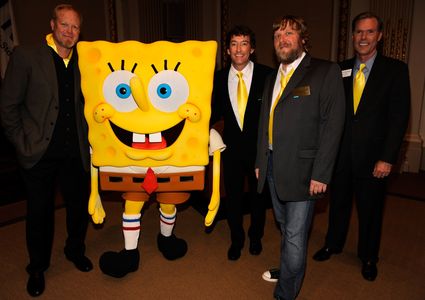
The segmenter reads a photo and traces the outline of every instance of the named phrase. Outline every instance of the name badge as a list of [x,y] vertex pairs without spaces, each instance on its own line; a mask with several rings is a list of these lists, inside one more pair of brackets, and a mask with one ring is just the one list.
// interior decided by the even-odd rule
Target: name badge
[[300,96],[307,96],[311,95],[310,90],[310,86],[302,86],[294,89],[292,93],[293,97],[294,98],[298,98]]
[[345,69],[347,70],[342,70],[342,76],[343,78],[348,77],[350,77],[352,73],[352,69]]

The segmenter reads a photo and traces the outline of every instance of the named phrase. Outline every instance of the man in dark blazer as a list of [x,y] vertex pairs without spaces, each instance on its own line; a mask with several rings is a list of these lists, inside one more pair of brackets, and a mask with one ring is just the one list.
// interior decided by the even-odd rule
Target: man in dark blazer
[[[382,37],[382,22],[379,17],[372,13],[366,12],[355,17],[352,23],[353,44],[356,56],[340,64],[344,81],[346,100],[346,123],[331,189],[328,230],[324,247],[312,257],[319,262],[329,259],[332,254],[340,253],[344,246],[347,234],[351,213],[353,195],[355,196],[359,222],[358,255],[363,264],[362,269],[362,275],[367,280],[373,281],[377,275],[377,263],[379,250],[385,193],[387,178],[397,160],[398,154],[408,123],[410,107],[410,94],[409,77],[407,65],[403,62],[380,55],[377,51],[377,45]],[[353,102],[353,89],[354,79],[363,63],[363,71],[366,82],[356,111]]]
[[[249,252],[253,255],[258,255],[262,250],[261,239],[264,231],[265,215],[265,206],[261,195],[257,194],[257,181],[255,177],[254,168],[258,122],[264,83],[265,79],[272,69],[266,66],[252,62],[249,57],[255,52],[255,36],[252,30],[245,26],[236,26],[227,33],[226,42],[227,52],[231,60],[231,65],[217,72],[214,81],[211,124],[215,123],[220,120],[224,120],[223,139],[227,147],[223,155],[224,182],[226,195],[225,201],[226,205],[227,219],[231,235],[231,245],[228,251],[228,260],[237,260],[241,254],[245,239],[245,234],[243,226],[243,217],[245,182],[247,178],[249,194],[249,207],[251,215],[251,223],[248,233],[250,240]],[[238,71],[242,75],[248,95],[244,113],[241,118],[238,110],[237,97],[238,91]]]
[[342,79],[338,65],[327,61],[313,58],[307,53],[308,35],[306,24],[302,18],[291,16],[285,16],[273,25],[275,50],[280,66],[266,82],[261,110],[257,149],[256,170],[258,178],[258,192],[262,191],[266,180],[268,181],[275,217],[280,226],[282,235],[279,278],[273,296],[278,299],[294,299],[300,290],[305,271],[308,234],[314,210],[315,199],[325,192],[330,181],[343,127],[345,106]]
[[10,59],[1,89],[0,100],[0,115],[6,136],[14,146],[20,166],[20,171],[27,193],[26,239],[29,256],[29,263],[26,269],[30,276],[27,285],[27,291],[32,296],[40,296],[45,289],[44,272],[49,268],[54,232],[55,184],[57,179],[60,186],[67,213],[66,225],[68,235],[64,251],[67,258],[81,271],[86,272],[92,269],[92,264],[85,254],[85,238],[88,222],[88,194],[89,146],[87,136],[87,125],[84,118],[83,109],[84,105],[80,87],[80,78],[77,53],[74,47],[79,37],[81,20],[80,13],[69,5],[58,5],[53,12],[53,16],[50,22],[52,33],[46,36],[46,42],[39,46],[20,46],[15,49]]

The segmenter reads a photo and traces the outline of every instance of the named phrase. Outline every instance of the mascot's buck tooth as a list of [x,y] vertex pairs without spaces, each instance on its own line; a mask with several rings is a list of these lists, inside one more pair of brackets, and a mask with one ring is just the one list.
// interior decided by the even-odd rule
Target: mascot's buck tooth
[[139,261],[138,241],[140,230],[140,212],[152,193],[156,193],[156,198],[160,206],[160,232],[157,238],[157,245],[164,257],[171,260],[184,256],[187,250],[187,243],[172,233],[176,218],[176,205],[187,200],[191,190],[202,190],[204,186],[204,170],[209,161],[208,155],[213,155],[213,190],[205,221],[206,226],[211,225],[218,210],[220,198],[219,191],[220,152],[226,149],[219,134],[213,130],[209,131],[209,124],[212,86],[217,44],[213,41],[204,42],[194,41],[175,43],[161,41],[149,44],[132,41],[117,43],[97,41],[77,43],[82,90],[85,100],[85,115],[89,128],[89,140],[92,148],[91,191],[89,202],[89,211],[94,223],[102,223],[105,217],[98,189],[98,184],[102,190],[122,191],[125,202],[122,225],[126,248],[118,252],[107,251],[100,257],[99,266],[104,273],[114,277],[121,277],[138,269]]

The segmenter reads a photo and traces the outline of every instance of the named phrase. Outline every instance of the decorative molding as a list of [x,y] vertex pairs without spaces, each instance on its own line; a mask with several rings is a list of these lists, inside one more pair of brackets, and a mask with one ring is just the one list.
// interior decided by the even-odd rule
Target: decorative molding
[[413,15],[414,0],[406,0],[402,1],[394,0],[371,0],[371,11],[372,11],[382,18],[384,24],[383,37],[382,53],[387,56],[401,60],[407,63],[408,61],[408,51],[410,43],[410,38]]
[[117,42],[118,40],[117,28],[116,9],[116,1],[114,0],[108,0],[107,3],[108,19],[109,29],[109,33],[110,41],[113,42]]
[[228,58],[226,50],[226,34],[229,29],[229,0],[221,0],[221,53],[221,66],[224,67],[226,66],[228,62]]
[[347,59],[348,41],[350,30],[350,0],[339,0],[339,18],[338,23],[339,27],[338,36],[338,41],[337,60],[340,61]]

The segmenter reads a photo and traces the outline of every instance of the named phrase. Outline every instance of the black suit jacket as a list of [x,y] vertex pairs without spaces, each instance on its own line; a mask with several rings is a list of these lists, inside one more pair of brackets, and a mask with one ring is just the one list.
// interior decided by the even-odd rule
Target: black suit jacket
[[244,157],[254,164],[255,160],[259,115],[261,106],[264,83],[266,78],[274,69],[260,64],[254,63],[253,75],[245,113],[243,131],[239,127],[237,120],[231,105],[228,87],[228,78],[230,67],[221,70],[216,73],[214,79],[211,125],[222,119],[224,119],[223,140],[227,147],[223,155],[225,159],[235,157]]
[[[363,92],[356,114],[354,116],[353,103],[353,78],[354,72],[349,76],[343,78],[345,91],[346,105],[346,122],[336,169],[337,172],[345,166],[351,167],[355,175],[362,177],[371,177],[376,161],[381,160],[393,164],[397,161],[398,154],[408,123],[410,108],[410,91],[408,67],[404,62],[377,54]],[[353,70],[355,58],[341,62],[340,66],[342,70]]]
[[[46,43],[38,46],[19,46],[15,48],[10,58],[4,80],[2,84],[0,98],[0,114],[6,137],[11,141],[17,151],[17,157],[22,167],[30,168],[38,162],[46,151],[52,137],[58,114],[59,102],[57,76],[54,62],[50,48]],[[89,145],[87,135],[87,126],[84,116],[84,104],[80,87],[80,76],[77,56],[74,60],[74,96],[76,121],[80,150],[84,167],[88,172],[90,163],[89,152]],[[78,55],[75,48],[73,55]]]
[[[310,199],[309,188],[311,179],[324,183],[330,182],[344,124],[345,108],[344,93],[340,69],[336,63],[313,58],[307,53],[293,74],[275,108],[273,127],[273,176],[277,193],[281,201],[304,201]],[[261,110],[257,152],[256,166],[259,170],[258,192],[262,191],[266,179],[269,150],[268,134],[268,126],[274,86],[278,70],[268,78],[265,86],[262,109]]]

